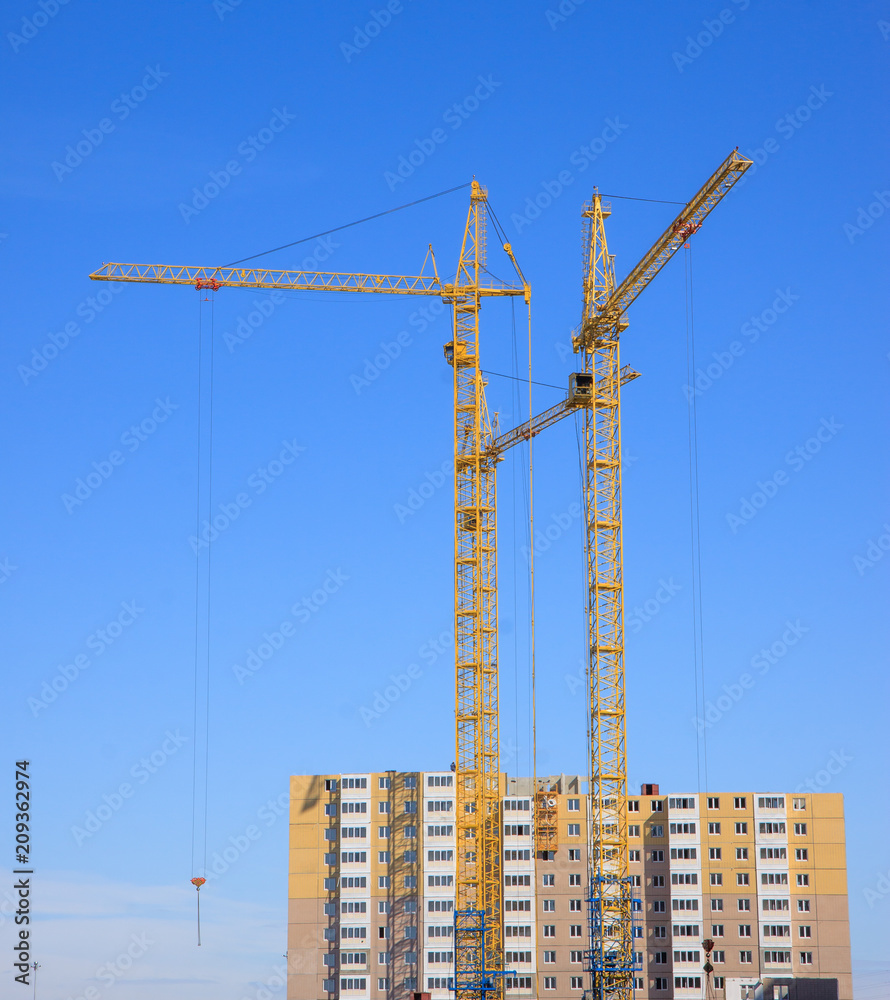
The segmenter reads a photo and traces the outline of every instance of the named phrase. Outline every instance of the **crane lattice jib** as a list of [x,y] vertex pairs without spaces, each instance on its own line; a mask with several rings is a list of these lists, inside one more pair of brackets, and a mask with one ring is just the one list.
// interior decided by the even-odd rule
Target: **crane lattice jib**
[[576,339],[576,350],[582,340],[589,345],[593,338],[609,334],[618,324],[629,307],[670,259],[701,226],[702,222],[753,163],[734,150],[689,202],[617,288],[610,289],[607,296],[582,326],[581,336]]
[[587,960],[592,1000],[632,1000],[634,976],[633,899],[628,869],[625,671],[624,653],[620,387],[634,375],[620,365],[619,336],[626,326],[625,311],[670,258],[700,226],[702,221],[752,163],[733,151],[619,287],[615,287],[613,261],[608,252],[604,223],[611,211],[598,194],[585,210],[584,307],[580,333],[574,338],[575,348],[583,350],[583,373],[591,382],[596,404],[585,410],[585,495],[588,651],[589,775],[588,861],[589,865],[589,945]]
[[[94,280],[192,285],[201,288],[231,287],[272,289],[334,291],[439,296],[448,301],[466,292],[465,288],[454,283],[441,283],[436,275],[398,275],[322,272],[264,269],[245,269],[229,267],[206,267],[171,265],[148,265],[117,263],[106,263],[89,276]],[[528,288],[483,280],[473,291],[483,296],[520,295],[527,297]]]

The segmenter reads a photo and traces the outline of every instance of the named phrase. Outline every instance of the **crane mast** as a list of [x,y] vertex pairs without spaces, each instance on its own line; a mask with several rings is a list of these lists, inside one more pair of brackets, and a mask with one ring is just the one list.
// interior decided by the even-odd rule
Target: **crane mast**
[[585,219],[582,323],[572,343],[582,354],[582,371],[592,384],[593,405],[585,410],[584,431],[586,461],[584,483],[586,530],[589,773],[588,800],[588,858],[589,872],[587,969],[592,1000],[632,1000],[634,983],[633,896],[628,868],[625,667],[624,654],[620,388],[627,379],[620,365],[620,335],[627,327],[626,310],[703,221],[752,163],[733,151],[617,288],[604,226],[611,209],[597,192],[582,213]]

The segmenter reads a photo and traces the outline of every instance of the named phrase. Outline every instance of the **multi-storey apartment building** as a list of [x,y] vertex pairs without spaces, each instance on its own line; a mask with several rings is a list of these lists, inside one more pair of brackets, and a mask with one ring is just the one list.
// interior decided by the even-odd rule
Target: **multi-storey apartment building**
[[[654,784],[628,800],[629,863],[638,898],[636,998],[658,1000],[673,998],[852,1000],[842,797],[835,793],[738,793],[662,795]],[[291,778],[288,1000],[392,1000],[420,990],[439,1000],[451,997],[456,860],[454,775],[449,772],[371,773]],[[587,943],[587,783],[575,775],[551,777],[558,827],[558,850],[535,858],[532,780],[502,777],[505,964],[507,1000],[579,1000],[586,983],[583,958]],[[705,941],[712,942],[710,984],[705,970]]]

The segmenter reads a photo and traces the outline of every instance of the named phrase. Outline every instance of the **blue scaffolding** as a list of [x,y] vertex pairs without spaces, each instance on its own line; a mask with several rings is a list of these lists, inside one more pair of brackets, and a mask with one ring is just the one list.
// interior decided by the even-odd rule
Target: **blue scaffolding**
[[[591,875],[588,900],[588,924],[589,948],[585,955],[585,969],[590,975],[590,988],[584,992],[584,1000],[626,1000],[634,995],[634,974],[641,971],[641,964],[635,961],[634,945],[636,938],[636,910],[631,878],[608,875]],[[627,914],[631,915],[629,926],[625,918]]]

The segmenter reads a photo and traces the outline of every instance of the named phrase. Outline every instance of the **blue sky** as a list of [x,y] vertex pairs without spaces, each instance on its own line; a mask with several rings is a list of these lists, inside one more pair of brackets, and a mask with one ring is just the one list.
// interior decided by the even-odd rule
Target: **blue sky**
[[[889,893],[881,833],[886,827],[886,610],[890,516],[886,500],[888,361],[884,267],[890,215],[885,116],[890,9],[886,4],[638,3],[423,4],[383,3],[159,2],[144,6],[50,1],[7,5],[0,44],[5,92],[2,241],[3,581],[6,663],[4,761],[33,761],[38,961],[46,1000],[82,997],[86,988],[127,1000],[160,983],[181,1000],[254,998],[264,985],[273,993],[285,943],[287,826],[278,802],[292,773],[445,768],[453,760],[450,489],[450,370],[441,358],[449,317],[430,300],[221,291],[214,299],[213,510],[248,500],[210,548],[208,860],[234,844],[239,857],[204,890],[205,946],[193,948],[192,773],[195,743],[203,769],[205,713],[194,720],[195,603],[199,324],[207,389],[211,311],[192,288],[97,285],[86,276],[105,260],[220,265],[480,178],[532,286],[532,364],[538,381],[563,387],[576,359],[565,349],[580,312],[580,210],[595,184],[607,194],[684,202],[736,145],[758,163],[693,240],[702,584],[708,782],[696,769],[684,260],[679,255],[632,308],[622,358],[643,374],[624,393],[629,778],[676,790],[792,790],[842,759],[825,790],[845,793],[854,960],[873,977],[886,976]],[[555,537],[536,556],[539,772],[585,772],[584,700],[577,680],[584,623],[576,429],[566,420],[535,444],[535,523]],[[273,266],[415,274],[432,242],[441,274],[454,271],[466,210],[466,190],[262,259]],[[503,747],[510,774],[530,769],[525,454],[516,453],[499,467]],[[672,205],[615,199],[607,233],[621,277],[674,216]],[[482,315],[486,369],[506,374],[526,371],[525,310],[488,301]],[[488,401],[505,428],[527,415],[525,388],[493,376]],[[245,677],[249,654],[280,631],[280,650]],[[210,414],[205,390],[201,478],[207,484]],[[559,401],[560,389],[535,386],[535,410]],[[111,799],[111,817],[90,832],[86,816]],[[72,680],[50,703],[41,692],[67,670]],[[200,648],[204,656],[206,576],[201,576]],[[492,239],[492,271],[510,274]],[[0,906],[3,949],[13,928]]]

